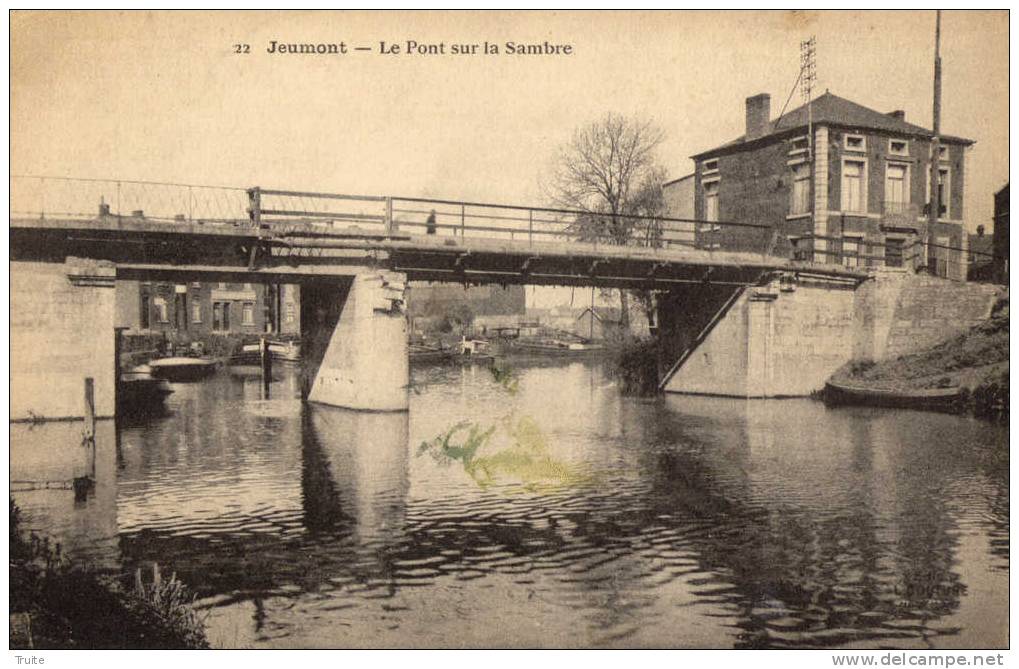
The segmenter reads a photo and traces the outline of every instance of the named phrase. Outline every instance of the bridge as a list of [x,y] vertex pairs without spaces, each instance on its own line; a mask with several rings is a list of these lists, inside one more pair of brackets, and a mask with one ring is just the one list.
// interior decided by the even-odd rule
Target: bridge
[[[114,404],[113,287],[117,279],[239,281],[301,283],[302,338],[307,362],[310,400],[357,409],[404,410],[408,405],[407,337],[403,295],[407,281],[592,286],[649,290],[657,294],[664,390],[743,396],[806,395],[849,357],[875,355],[882,335],[873,331],[886,315],[867,319],[856,311],[868,308],[860,295],[874,291],[878,255],[857,252],[854,263],[843,263],[824,239],[807,240],[809,253],[779,238],[771,226],[752,222],[699,220],[630,213],[611,214],[555,208],[393,196],[374,196],[144,182],[22,176],[11,179],[12,373],[12,417],[74,417],[81,402],[81,377],[94,379],[99,414],[111,415]],[[735,367],[704,368],[694,355],[710,337],[719,340],[734,326],[733,341],[712,354],[712,360],[731,359]],[[794,354],[776,363],[781,337],[813,347],[806,373]],[[776,314],[779,297],[790,317],[811,325],[811,334],[793,333]],[[854,323],[862,318],[869,334],[853,333]]]

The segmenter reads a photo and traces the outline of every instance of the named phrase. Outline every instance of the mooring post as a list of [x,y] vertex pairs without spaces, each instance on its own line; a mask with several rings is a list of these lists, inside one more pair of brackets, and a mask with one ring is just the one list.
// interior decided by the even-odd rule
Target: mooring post
[[82,445],[87,449],[88,469],[85,479],[89,480],[88,484],[75,482],[76,495],[80,494],[77,489],[84,484],[85,489],[91,488],[91,482],[94,482],[96,474],[95,414],[94,381],[93,377],[85,377],[84,382],[84,424]]
[[260,339],[260,355],[262,386],[262,391],[263,399],[269,399],[270,393],[270,387],[272,371],[272,365],[271,354],[269,348],[269,340],[264,335]]

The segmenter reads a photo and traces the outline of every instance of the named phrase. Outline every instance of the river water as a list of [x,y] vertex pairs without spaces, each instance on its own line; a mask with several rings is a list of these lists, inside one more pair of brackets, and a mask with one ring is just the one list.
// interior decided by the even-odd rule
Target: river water
[[259,378],[223,371],[206,382],[176,385],[165,415],[99,431],[93,495],[75,503],[73,491],[43,484],[92,466],[73,439],[74,424],[10,427],[13,492],[31,527],[55,537],[71,555],[127,577],[158,562],[163,574],[173,572],[197,593],[213,644],[229,648],[358,647],[615,647],[748,648],[770,647],[931,648],[1008,646],[1008,429],[958,416],[862,408],[829,409],[810,400],[745,401],[681,396],[645,400],[623,397],[598,363],[510,361],[494,373],[482,366],[413,368],[411,410],[402,414],[358,413],[300,403],[295,375],[279,369],[269,399],[262,399]]

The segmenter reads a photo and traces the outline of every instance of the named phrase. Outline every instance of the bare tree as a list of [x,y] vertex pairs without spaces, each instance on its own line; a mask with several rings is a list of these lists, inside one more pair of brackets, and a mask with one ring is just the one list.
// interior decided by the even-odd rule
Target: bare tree
[[[664,138],[664,132],[651,121],[610,113],[600,119],[577,130],[570,141],[559,150],[552,181],[552,196],[558,206],[583,212],[572,224],[570,231],[580,239],[624,245],[633,244],[657,246],[661,238],[660,218],[665,210],[662,189],[665,179],[665,170],[658,164],[657,151]],[[624,326],[629,324],[627,290],[620,290],[621,319]]]

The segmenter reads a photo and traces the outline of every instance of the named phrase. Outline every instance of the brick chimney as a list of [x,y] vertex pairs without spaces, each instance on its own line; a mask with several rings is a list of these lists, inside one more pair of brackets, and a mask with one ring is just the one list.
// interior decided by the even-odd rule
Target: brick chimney
[[752,140],[763,136],[767,131],[770,118],[770,94],[762,93],[746,99],[746,140]]
[[905,110],[895,110],[887,113],[887,115],[891,117],[901,121],[905,121]]

